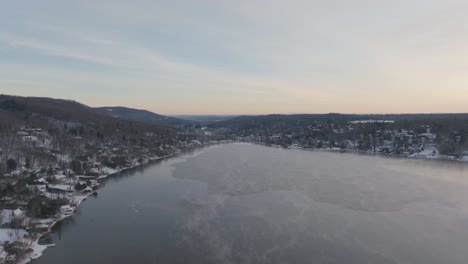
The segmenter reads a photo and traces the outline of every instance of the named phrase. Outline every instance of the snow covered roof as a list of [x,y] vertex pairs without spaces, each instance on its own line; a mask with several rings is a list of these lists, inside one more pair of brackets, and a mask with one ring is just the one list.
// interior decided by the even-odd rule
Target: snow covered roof
[[43,178],[41,178],[36,181],[42,183],[47,183],[47,180]]
[[74,186],[61,184],[56,184],[54,185],[49,185],[49,188],[57,190],[66,191],[73,191],[72,187]]
[[13,216],[17,218],[20,217],[22,217],[24,214],[24,212],[20,209],[19,208],[13,211]]
[[18,131],[17,134],[19,136],[29,136],[29,133],[27,132],[22,131]]

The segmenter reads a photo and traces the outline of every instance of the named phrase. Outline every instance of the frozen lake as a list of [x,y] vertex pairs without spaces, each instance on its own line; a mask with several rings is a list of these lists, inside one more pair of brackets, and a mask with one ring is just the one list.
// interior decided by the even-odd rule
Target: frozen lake
[[375,263],[468,264],[468,164],[452,162],[403,159],[339,153],[292,150],[240,143],[213,146],[190,152],[141,168],[128,171],[109,178],[95,198],[91,197],[81,206],[77,215],[58,226],[52,236],[56,247],[48,249],[34,264],[87,263],[92,264],[165,263],[329,263],[352,264]]

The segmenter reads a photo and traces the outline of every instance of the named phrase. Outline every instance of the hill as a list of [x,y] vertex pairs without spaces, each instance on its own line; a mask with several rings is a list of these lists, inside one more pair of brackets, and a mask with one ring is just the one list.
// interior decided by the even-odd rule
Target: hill
[[284,115],[278,114],[251,116],[240,116],[212,123],[209,127],[221,127],[233,129],[256,129],[275,128],[290,129],[296,127],[302,127],[319,123],[332,123],[342,125],[346,124],[352,121],[377,120],[383,120],[392,121],[398,125],[406,126],[411,125],[421,125],[429,123],[445,124],[447,128],[465,126],[468,119],[468,113],[440,114],[346,114],[330,113],[328,114],[300,114]]
[[116,107],[103,107],[93,108],[97,112],[105,115],[123,119],[128,120],[141,122],[149,124],[160,125],[164,125],[178,127],[188,125],[190,125],[194,122],[173,117],[161,115],[151,112],[147,110],[142,110],[118,106]]
[[234,118],[234,117],[238,117],[235,115],[178,115],[173,117],[181,119],[193,121],[198,122],[205,124],[222,121]]
[[[114,134],[117,132],[125,133],[126,132],[135,132],[135,130],[165,133],[173,133],[174,129],[166,126],[150,124],[128,120],[117,120],[107,115],[101,114],[95,111],[95,109],[75,101],[40,97],[24,97],[4,95],[0,95],[0,115],[12,122],[0,122],[0,129],[9,127],[12,128],[19,125],[25,127],[37,127],[46,128],[53,121],[67,123],[71,123],[76,125],[87,126],[91,129],[105,133]],[[41,122],[46,120],[48,122]]]
[[[24,97],[4,95],[0,95],[0,157],[4,160],[13,159],[22,164],[30,163],[32,167],[66,166],[62,163],[77,159],[84,161],[92,160],[99,152],[108,151],[108,157],[118,156],[123,157],[127,160],[137,159],[143,156],[154,155],[160,156],[172,153],[187,138],[179,139],[174,128],[167,126],[116,118],[96,112],[95,109],[75,101],[37,97]],[[6,172],[6,163],[2,162],[0,166],[0,175]]]

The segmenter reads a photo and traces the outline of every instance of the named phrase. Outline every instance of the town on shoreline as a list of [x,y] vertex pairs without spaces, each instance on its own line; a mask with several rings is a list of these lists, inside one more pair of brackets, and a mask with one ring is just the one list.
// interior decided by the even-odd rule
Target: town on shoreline
[[[10,197],[2,197],[2,204],[13,209],[2,209],[0,219],[2,226],[0,230],[0,237],[4,242],[0,257],[4,263],[26,263],[41,256],[44,250],[53,245],[45,243],[48,234],[57,223],[74,215],[81,203],[91,195],[96,195],[101,180],[120,172],[172,156],[183,150],[206,146],[212,144],[243,142],[279,147],[286,147],[281,145],[269,144],[254,141],[250,139],[240,138],[236,140],[213,141],[202,143],[198,141],[194,141],[184,147],[164,156],[145,156],[117,168],[107,167],[96,161],[92,163],[92,175],[75,175],[73,171],[63,171],[57,168],[53,168],[53,172],[33,171],[21,171],[32,173],[38,176],[37,180],[25,186],[29,189],[51,199],[55,203],[61,200],[61,203],[50,205],[56,207],[55,214],[45,217],[28,217],[29,203],[26,210],[21,209],[25,204]],[[377,154],[372,151],[361,151],[353,149],[331,148],[311,148],[293,144],[285,148],[318,151],[333,151],[372,154]],[[468,161],[468,159],[458,159],[454,157],[431,153],[427,155],[410,155],[404,154],[400,155],[384,154],[385,155],[413,158],[450,160]]]
[[468,114],[418,115],[347,115],[335,114],[313,115],[277,115],[228,117],[199,120],[185,120],[162,116],[146,111],[124,108],[100,108],[96,110],[73,101],[44,98],[31,98],[0,96],[0,263],[25,263],[40,256],[47,247],[46,243],[39,243],[57,222],[73,215],[81,203],[90,195],[95,194],[103,178],[123,170],[141,165],[173,155],[183,150],[224,142],[246,142],[290,148],[378,154],[400,157],[468,161]]

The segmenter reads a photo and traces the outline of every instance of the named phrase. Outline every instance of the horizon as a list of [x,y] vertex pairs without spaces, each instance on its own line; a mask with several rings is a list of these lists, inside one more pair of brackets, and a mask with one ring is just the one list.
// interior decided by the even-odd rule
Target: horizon
[[249,114],[211,114],[163,114],[159,112],[152,111],[148,109],[142,108],[136,108],[128,106],[122,105],[104,105],[92,106],[74,99],[66,98],[61,98],[38,96],[25,96],[9,94],[0,94],[0,96],[22,97],[27,98],[27,97],[34,98],[47,98],[57,100],[73,101],[77,103],[83,104],[86,106],[94,108],[112,108],[119,107],[152,112],[153,113],[171,117],[194,116],[192,117],[201,116],[213,116],[226,117],[249,116],[256,116],[279,115],[325,115],[329,114],[348,115],[412,115],[451,115],[468,114],[468,112],[431,112],[397,113],[343,113],[339,112],[317,113],[277,113]]
[[122,105],[170,116],[181,115],[252,115],[306,113],[416,114],[431,113],[468,113],[468,100],[466,72],[468,68],[468,33],[466,29],[468,2],[453,0],[441,2],[436,0],[394,1],[386,3],[377,3],[361,0],[352,3],[341,1],[295,1],[289,4],[279,1],[185,1],[168,3],[163,1],[70,1],[48,0],[28,3],[28,8],[18,1],[6,3],[0,14],[0,93],[42,97],[69,98],[90,106]]

